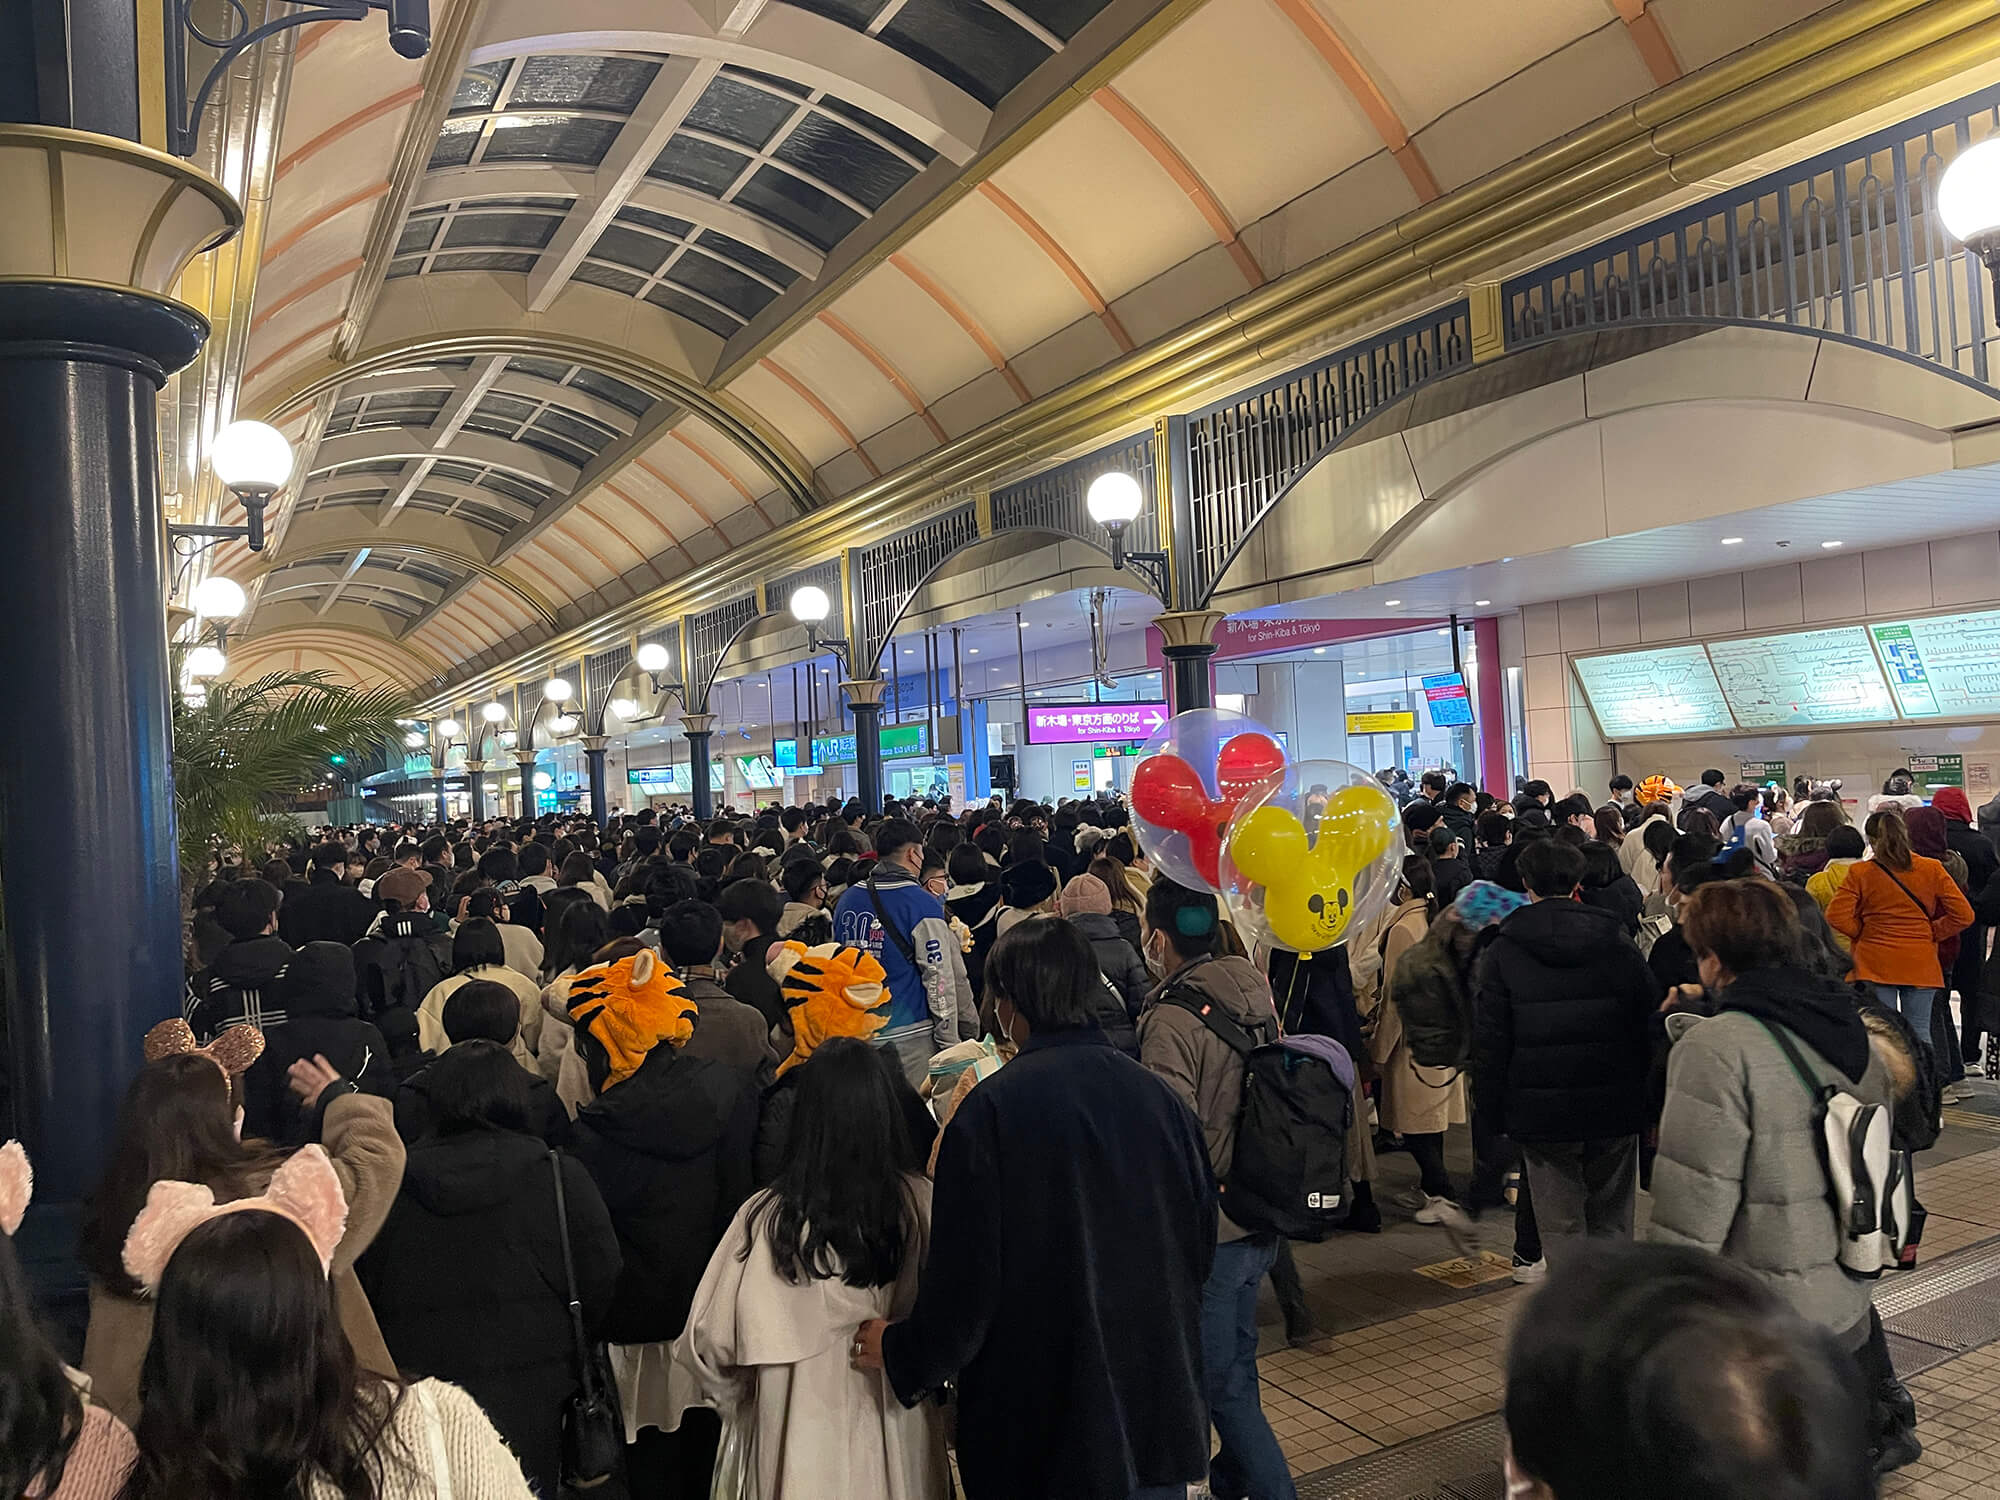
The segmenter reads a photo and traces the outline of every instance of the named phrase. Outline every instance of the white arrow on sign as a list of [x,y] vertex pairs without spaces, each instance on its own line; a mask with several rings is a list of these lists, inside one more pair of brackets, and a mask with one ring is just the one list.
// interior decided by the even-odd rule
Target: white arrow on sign
[[1155,731],[1161,728],[1167,720],[1163,711],[1157,708],[1148,711],[1143,719],[1143,727]]

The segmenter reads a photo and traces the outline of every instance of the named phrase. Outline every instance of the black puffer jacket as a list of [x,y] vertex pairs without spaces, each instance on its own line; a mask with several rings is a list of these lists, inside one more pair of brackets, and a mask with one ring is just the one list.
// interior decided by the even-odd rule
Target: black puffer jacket
[[1154,981],[1143,959],[1119,931],[1117,923],[1111,914],[1088,912],[1069,917],[1070,922],[1090,943],[1101,974],[1109,981],[1124,1003],[1127,1015],[1122,1037],[1110,1027],[1105,1028],[1120,1049],[1136,1057],[1137,1042],[1131,1026],[1154,987]]
[[340,1074],[368,1093],[390,1098],[397,1084],[387,1043],[376,1026],[358,1018],[352,950],[333,942],[309,942],[294,955],[275,988],[287,1020],[267,1030],[265,1052],[243,1077],[244,1135],[265,1138],[294,1149],[315,1139],[311,1114],[303,1110],[287,1084],[291,1063],[323,1054]]
[[[397,1132],[410,1147],[433,1136],[434,1115],[431,1092],[438,1060],[429,1061],[411,1073],[394,1092],[394,1118]],[[571,1134],[571,1121],[553,1086],[543,1077],[526,1074],[532,1133],[546,1147],[566,1146]]]
[[612,1343],[647,1343],[672,1339],[682,1332],[691,1301],[709,1259],[752,1186],[752,1151],[758,1120],[758,1094],[749,1072],[710,1060],[690,1057],[668,1043],[656,1046],[633,1076],[611,1087],[577,1114],[572,1149],[597,1182],[617,1232],[624,1268],[602,1333]]
[[[357,1270],[398,1369],[408,1378],[436,1377],[462,1386],[479,1402],[543,1495],[557,1493],[560,1405],[577,1386],[550,1154],[538,1139],[502,1130],[473,1130],[429,1139],[410,1149],[398,1199]],[[588,1174],[576,1161],[562,1161],[565,1207],[585,1324],[594,1329],[609,1304],[619,1269],[618,1243],[601,1197]]]
[[1492,1130],[1529,1143],[1600,1139],[1635,1134],[1645,1125],[1649,1060],[1648,1025],[1662,994],[1645,962],[1614,916],[1574,901],[1549,898],[1518,910],[1502,921],[1477,970],[1472,1069],[1476,1106]]

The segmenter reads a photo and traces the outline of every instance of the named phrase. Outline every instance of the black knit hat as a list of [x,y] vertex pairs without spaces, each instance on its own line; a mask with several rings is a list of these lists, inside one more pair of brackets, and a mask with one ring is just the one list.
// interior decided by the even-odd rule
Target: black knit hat
[[1001,891],[1008,906],[1018,909],[1032,908],[1049,899],[1059,889],[1055,871],[1043,862],[1033,861],[1010,866],[1002,871],[1000,878]]

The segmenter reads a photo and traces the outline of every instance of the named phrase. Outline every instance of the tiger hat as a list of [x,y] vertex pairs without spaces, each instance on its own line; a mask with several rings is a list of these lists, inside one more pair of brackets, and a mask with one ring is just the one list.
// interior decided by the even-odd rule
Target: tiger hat
[[883,966],[870,954],[830,943],[808,948],[796,941],[773,947],[768,963],[769,972],[779,981],[792,1023],[794,1040],[792,1053],[777,1068],[778,1075],[807,1060],[822,1042],[837,1035],[867,1040],[887,1026],[888,994]]
[[692,1037],[698,1007],[658,955],[647,949],[611,964],[596,965],[577,974],[570,987],[568,1011],[576,1027],[590,1036],[603,1048],[609,1062],[609,1070],[600,1092],[626,1080],[637,1071],[653,1048],[663,1042],[680,1048]]

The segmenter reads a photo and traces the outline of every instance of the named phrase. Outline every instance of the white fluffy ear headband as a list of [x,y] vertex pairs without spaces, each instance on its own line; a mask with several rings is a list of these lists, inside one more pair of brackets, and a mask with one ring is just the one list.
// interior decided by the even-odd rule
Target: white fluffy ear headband
[[10,1238],[17,1232],[32,1197],[33,1175],[31,1163],[20,1141],[10,1140],[0,1147],[0,1233]]
[[337,1174],[322,1147],[308,1144],[278,1168],[264,1194],[217,1205],[208,1185],[164,1180],[152,1185],[145,1205],[131,1227],[121,1256],[126,1270],[147,1292],[155,1291],[175,1250],[195,1228],[221,1215],[248,1210],[271,1212],[292,1221],[306,1234],[326,1272],[346,1227],[347,1205]]

